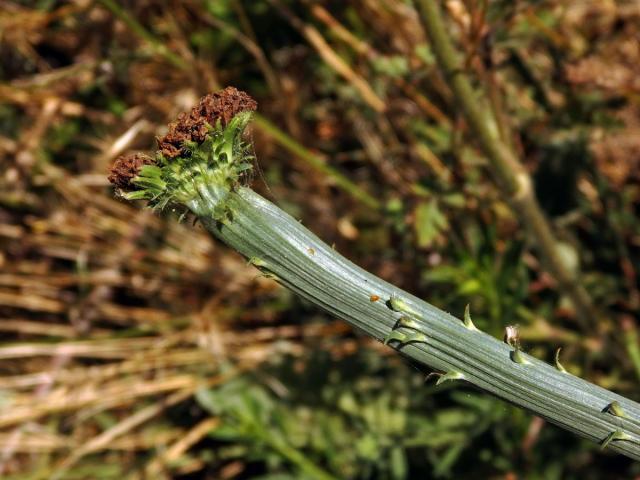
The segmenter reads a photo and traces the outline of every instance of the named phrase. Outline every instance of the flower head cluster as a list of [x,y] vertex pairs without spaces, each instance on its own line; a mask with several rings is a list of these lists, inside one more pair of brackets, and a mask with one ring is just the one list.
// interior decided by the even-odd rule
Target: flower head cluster
[[185,204],[191,208],[211,211],[216,215],[222,215],[226,195],[236,187],[242,175],[252,169],[252,158],[250,145],[243,140],[243,133],[258,105],[249,95],[232,87],[204,96],[189,113],[182,113],[175,122],[170,124],[167,134],[157,139],[159,148],[154,159],[138,153],[120,156],[113,164],[109,177],[110,182],[122,191],[126,199],[147,199],[152,207],[160,209],[171,203]]

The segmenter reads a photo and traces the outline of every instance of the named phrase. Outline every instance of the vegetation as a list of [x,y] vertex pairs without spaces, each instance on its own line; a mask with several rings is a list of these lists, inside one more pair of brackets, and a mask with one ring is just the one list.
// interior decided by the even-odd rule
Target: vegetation
[[245,92],[229,87],[206,96],[187,114],[180,115],[164,137],[158,138],[159,149],[154,159],[135,154],[118,157],[108,178],[128,200],[146,199],[153,208],[160,210],[170,206],[189,209],[208,231],[239,252],[269,278],[292,290],[305,299],[388,345],[393,343],[410,358],[422,365],[444,371],[435,385],[448,381],[466,381],[579,434],[636,459],[640,459],[640,405],[570,375],[556,357],[555,369],[523,353],[514,327],[507,327],[504,344],[477,330],[467,308],[464,322],[394,287],[351,263],[275,205],[241,184],[241,179],[251,171],[251,146],[242,137],[256,104]]
[[[636,400],[640,360],[637,332],[638,193],[633,140],[639,112],[633,25],[640,15],[633,3],[446,2],[446,19],[473,95],[494,120],[499,140],[521,163],[520,178],[530,172],[554,257],[524,214],[512,214],[513,200],[466,111],[437,70],[443,63],[435,42],[429,43],[429,15],[405,2],[185,2],[124,5],[108,0],[60,5],[49,1],[27,6],[11,3],[2,18],[6,33],[2,39],[3,150],[13,159],[5,169],[2,199],[3,284],[0,296],[3,330],[0,429],[2,472],[9,478],[211,477],[216,478],[388,478],[439,477],[614,478],[638,475],[638,465],[598,448],[457,382],[424,382],[424,374],[391,356],[388,348],[360,337],[280,288],[267,275],[255,278],[240,258],[212,243],[196,223],[160,217],[110,200],[103,171],[121,152],[150,147],[166,122],[220,84],[234,84],[255,94],[262,107],[253,131],[259,173],[253,184],[350,258],[381,277],[459,316],[469,302],[476,327],[499,338],[506,330],[511,347],[550,361],[561,346],[563,368]],[[600,414],[617,417],[619,405],[613,403]],[[580,314],[584,298],[586,292],[590,319]],[[632,444],[611,436],[609,446]],[[244,166],[237,177],[248,182]],[[214,212],[222,226],[225,212]],[[558,278],[558,268],[572,273]]]

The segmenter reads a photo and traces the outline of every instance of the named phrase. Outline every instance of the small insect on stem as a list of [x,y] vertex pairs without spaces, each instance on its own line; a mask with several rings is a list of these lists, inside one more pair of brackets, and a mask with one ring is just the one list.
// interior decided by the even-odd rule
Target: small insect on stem
[[380,296],[373,294],[370,297],[370,301],[372,302],[376,302],[380,300]]

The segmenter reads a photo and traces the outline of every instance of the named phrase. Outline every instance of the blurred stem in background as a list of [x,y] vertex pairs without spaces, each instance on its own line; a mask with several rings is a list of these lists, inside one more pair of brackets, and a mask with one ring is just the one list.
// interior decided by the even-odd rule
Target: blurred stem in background
[[144,27],[114,0],[99,0],[99,2],[130,28],[133,32],[149,44],[154,50],[158,54],[166,58],[171,64],[180,69],[185,70],[189,68],[188,63],[178,55],[173,52],[168,48],[151,33],[147,31]]
[[446,31],[442,14],[438,3],[434,0],[416,0],[437,62],[455,95],[456,100],[480,145],[491,165],[491,169],[504,195],[524,225],[531,231],[545,265],[558,283],[559,287],[571,300],[577,312],[576,320],[584,330],[598,327],[598,315],[589,294],[566,264],[561,253],[559,243],[553,232],[551,227],[535,196],[531,178],[513,150],[501,137],[497,121],[489,109],[484,107],[484,96],[474,90],[461,62],[460,57]]
[[334,181],[336,185],[366,206],[375,210],[382,210],[382,204],[378,200],[362,189],[337,170],[327,164],[319,155],[315,154],[303,146],[288,135],[263,116],[256,114],[254,118],[254,123],[260,130],[268,135],[284,148],[297,157],[303,160],[314,168]]
[[324,38],[316,28],[309,24],[304,22],[299,18],[279,0],[267,0],[269,4],[273,5],[289,22],[314,48],[325,62],[335,71],[356,89],[364,101],[374,110],[379,113],[385,112],[386,108],[385,102],[378,96],[366,80],[355,72],[329,45]]
[[[353,34],[346,28],[325,8],[321,5],[305,0],[303,1],[309,8],[314,17],[323,23],[335,37],[346,44],[360,55],[364,56],[371,61],[379,60],[382,56],[379,52],[366,42],[361,40]],[[450,128],[450,120],[440,109],[425,96],[421,94],[415,86],[409,83],[401,77],[395,77],[394,81],[403,91],[407,96],[412,99],[424,114],[439,124]]]

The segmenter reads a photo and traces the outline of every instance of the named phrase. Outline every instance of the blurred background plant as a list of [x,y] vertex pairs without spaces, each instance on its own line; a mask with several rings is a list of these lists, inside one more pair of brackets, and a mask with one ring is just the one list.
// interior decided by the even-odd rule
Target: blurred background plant
[[472,389],[425,381],[425,374],[384,348],[320,313],[250,268],[234,253],[213,242],[198,225],[152,214],[114,199],[105,177],[108,166],[122,151],[155,149],[154,139],[179,112],[189,109],[201,95],[229,84],[245,90],[259,101],[261,114],[252,129],[260,168],[253,185],[358,264],[458,316],[470,302],[475,325],[499,337],[507,325],[518,324],[524,349],[548,361],[561,346],[563,364],[572,372],[636,400],[640,399],[639,284],[636,270],[640,257],[640,6],[637,1],[457,0],[442,2],[451,34],[476,85],[482,86],[504,141],[518,154],[535,183],[535,190],[557,236],[565,264],[574,271],[600,310],[597,326],[584,327],[571,303],[542,265],[532,237],[509,206],[437,67],[417,10],[410,1],[158,0],[0,0],[0,267],[0,474],[5,478],[350,478],[355,479],[460,478],[595,479],[640,477],[640,467]]

